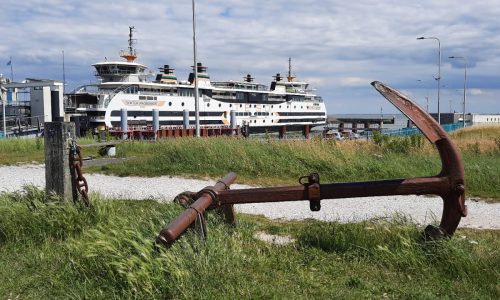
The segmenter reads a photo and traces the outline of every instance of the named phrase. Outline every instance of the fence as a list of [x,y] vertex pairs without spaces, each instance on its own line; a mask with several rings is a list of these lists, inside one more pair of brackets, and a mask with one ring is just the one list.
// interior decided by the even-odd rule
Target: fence
[[[390,130],[386,130],[382,131],[382,134],[386,135],[395,136],[393,135],[404,136],[408,136],[416,134],[421,134],[421,131],[417,128],[400,128],[402,129]],[[463,123],[454,123],[450,124],[444,124],[440,126],[444,129],[444,131],[449,132],[457,130],[463,128]],[[468,124],[465,125],[469,126]]]

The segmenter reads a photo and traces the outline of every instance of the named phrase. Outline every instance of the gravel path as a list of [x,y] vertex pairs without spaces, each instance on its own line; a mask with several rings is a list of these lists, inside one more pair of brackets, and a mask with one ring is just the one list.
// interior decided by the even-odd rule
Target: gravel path
[[[298,220],[310,218],[328,221],[354,222],[367,219],[392,216],[396,213],[411,217],[416,223],[427,224],[440,219],[442,208],[442,201],[439,197],[417,196],[390,196],[388,197],[376,197],[323,200],[321,212],[310,212],[308,201],[258,204],[245,204],[236,206],[237,211],[246,213],[259,214],[274,219],[294,219]],[[112,197],[128,199],[154,199],[162,201],[170,201],[178,194],[184,191],[197,191],[207,186],[215,184],[215,180],[201,180],[167,176],[152,178],[107,176],[99,174],[85,174],[91,192],[98,192],[108,197]],[[0,192],[9,192],[19,190],[25,185],[29,184],[44,187],[45,183],[45,176],[44,165],[20,165],[18,166],[6,166],[0,167]],[[468,200],[469,216],[462,219],[459,227],[500,229],[500,203],[491,204]],[[249,186],[233,184],[232,189],[246,188]]]

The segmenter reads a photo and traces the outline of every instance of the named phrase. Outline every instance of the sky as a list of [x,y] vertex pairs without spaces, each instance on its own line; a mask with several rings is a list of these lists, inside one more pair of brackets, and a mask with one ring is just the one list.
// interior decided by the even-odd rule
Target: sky
[[[198,60],[207,66],[213,81],[238,80],[249,73],[260,83],[269,85],[275,73],[287,74],[288,58],[292,57],[292,69],[298,80],[307,81],[325,101],[329,114],[362,113],[396,113],[396,109],[371,87],[370,81],[379,80],[405,93],[426,109],[433,112],[437,110],[438,41],[434,39],[417,40],[417,37],[438,37],[441,45],[441,112],[462,112],[465,64],[467,60],[466,111],[476,113],[500,113],[500,6],[497,0],[454,1],[411,0],[360,0],[356,1],[334,0],[256,0],[252,1],[230,0],[197,0],[196,5]],[[122,0],[118,1],[28,0],[2,0],[0,48],[0,73],[10,77],[10,68],[7,64],[11,56],[15,82],[29,78],[63,79],[62,54],[64,50],[67,90],[96,81],[91,64],[106,59],[119,59],[118,52],[127,47],[129,25],[135,27],[136,48],[139,55],[138,62],[145,64],[156,73],[165,63],[173,66],[179,79],[187,79],[193,59],[192,12],[191,1],[144,1]],[[449,59],[448,56],[460,56],[466,59]]]

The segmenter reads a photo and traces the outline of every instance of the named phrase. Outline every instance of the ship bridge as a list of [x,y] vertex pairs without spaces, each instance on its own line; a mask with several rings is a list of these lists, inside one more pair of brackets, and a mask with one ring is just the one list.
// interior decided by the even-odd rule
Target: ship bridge
[[147,67],[141,64],[132,62],[109,62],[100,62],[92,65],[95,69],[95,76],[101,78],[102,82],[146,82],[148,74],[146,74]]

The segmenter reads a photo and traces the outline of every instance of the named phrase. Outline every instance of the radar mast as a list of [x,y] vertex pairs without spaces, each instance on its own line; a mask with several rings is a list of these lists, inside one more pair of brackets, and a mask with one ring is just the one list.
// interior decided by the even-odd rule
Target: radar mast
[[288,77],[287,75],[288,82],[292,82],[294,78],[295,79],[297,77],[293,76],[292,75],[292,71],[291,60],[292,60],[290,56],[289,60],[289,64]]
[[125,50],[120,51],[120,57],[124,58],[127,62],[133,62],[137,57],[137,53],[135,47],[134,49],[135,42],[136,44],[136,39],[133,38],[133,33],[135,29],[135,27],[133,26],[129,26],[129,30],[128,51],[123,51]]

